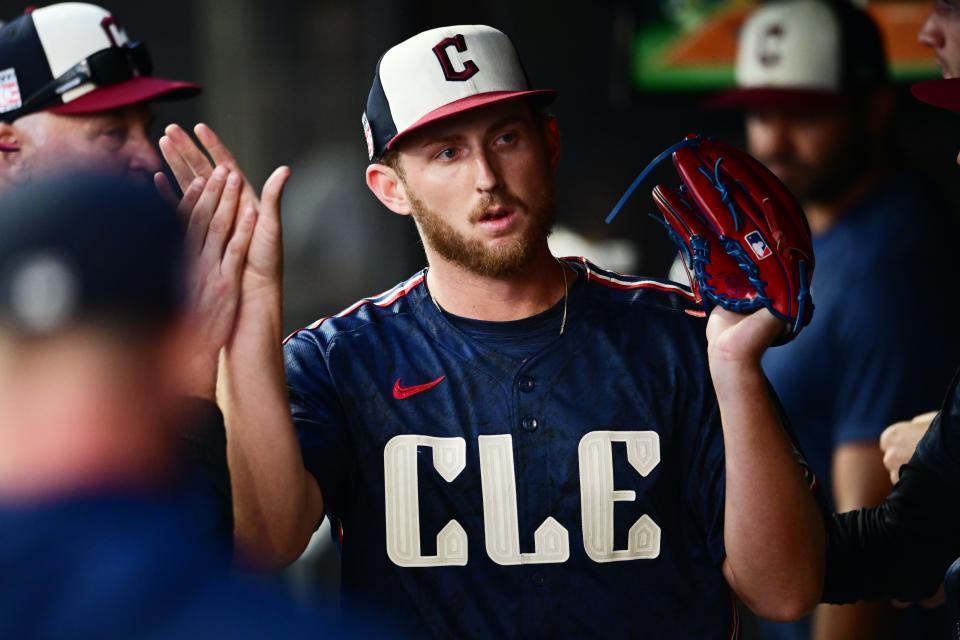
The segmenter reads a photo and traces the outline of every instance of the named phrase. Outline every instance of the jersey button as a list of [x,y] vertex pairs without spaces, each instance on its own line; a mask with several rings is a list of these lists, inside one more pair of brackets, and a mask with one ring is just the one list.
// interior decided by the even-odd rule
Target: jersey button
[[539,427],[539,423],[536,418],[528,417],[524,417],[521,423],[521,427],[526,431],[531,432],[536,431]]
[[531,577],[532,582],[537,586],[543,586],[545,582],[544,575],[540,572],[535,572]]
[[534,379],[528,376],[522,376],[518,381],[519,388],[522,392],[529,393],[533,391],[536,387],[536,383]]

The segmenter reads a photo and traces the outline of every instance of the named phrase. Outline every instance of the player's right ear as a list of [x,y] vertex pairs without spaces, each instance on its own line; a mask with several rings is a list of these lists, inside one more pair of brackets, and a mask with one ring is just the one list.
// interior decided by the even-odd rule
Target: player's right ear
[[367,167],[366,174],[366,179],[368,187],[379,200],[389,209],[395,213],[408,216],[411,212],[411,208],[404,185],[396,170],[389,166],[382,164],[372,164]]

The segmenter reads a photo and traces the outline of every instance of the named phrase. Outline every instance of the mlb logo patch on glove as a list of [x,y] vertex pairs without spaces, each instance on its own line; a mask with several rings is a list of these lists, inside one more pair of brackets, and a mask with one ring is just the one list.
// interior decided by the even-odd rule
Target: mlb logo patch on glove
[[757,258],[761,260],[765,259],[771,256],[772,252],[769,247],[763,239],[762,235],[757,230],[744,236],[744,240],[748,243],[755,253]]
[[632,193],[655,166],[670,156],[682,182],[677,189],[658,184],[651,194],[663,217],[657,216],[678,248],[689,275],[693,292],[707,312],[716,305],[744,315],[764,307],[787,324],[779,345],[789,341],[810,321],[814,309],[809,286],[813,274],[814,260],[810,230],[800,205],[778,178],[758,161],[738,149],[712,139],[691,135],[660,154],[637,178],[608,217],[610,223]]

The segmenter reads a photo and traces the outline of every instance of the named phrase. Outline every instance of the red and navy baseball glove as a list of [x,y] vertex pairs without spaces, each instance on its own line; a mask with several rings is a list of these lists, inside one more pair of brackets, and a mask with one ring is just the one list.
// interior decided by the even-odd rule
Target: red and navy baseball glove
[[609,224],[652,168],[671,155],[682,183],[676,190],[659,184],[653,189],[653,197],[663,217],[656,216],[678,247],[689,276],[693,293],[708,312],[715,305],[740,313],[748,313],[764,307],[788,325],[778,344],[789,342],[810,320],[814,309],[809,284],[813,274],[814,260],[810,230],[800,205],[778,178],[751,156],[729,145],[705,137],[692,135],[666,150],[644,170],[607,218]]

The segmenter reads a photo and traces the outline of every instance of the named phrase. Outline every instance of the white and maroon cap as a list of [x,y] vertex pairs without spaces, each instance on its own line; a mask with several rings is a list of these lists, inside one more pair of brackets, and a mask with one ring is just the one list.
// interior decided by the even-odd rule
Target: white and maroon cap
[[529,98],[546,104],[554,99],[556,92],[552,90],[533,90],[512,42],[505,34],[491,27],[479,25],[468,25],[437,28],[419,34],[395,46],[386,52],[379,61],[362,120],[370,160],[378,159],[404,136],[424,126],[469,110],[506,100]]
[[29,113],[44,111],[66,114],[99,112],[157,99],[173,99],[196,95],[200,89],[196,84],[153,77],[151,63],[144,44],[130,40],[126,32],[108,11],[93,4],[66,2],[32,10],[0,27],[0,121],[12,121]]
[[713,106],[799,108],[836,103],[848,96],[889,83],[889,74],[883,41],[876,23],[866,12],[848,2],[837,0],[787,0],[767,3],[750,15],[740,32],[735,71],[737,89],[715,96],[709,103]]

